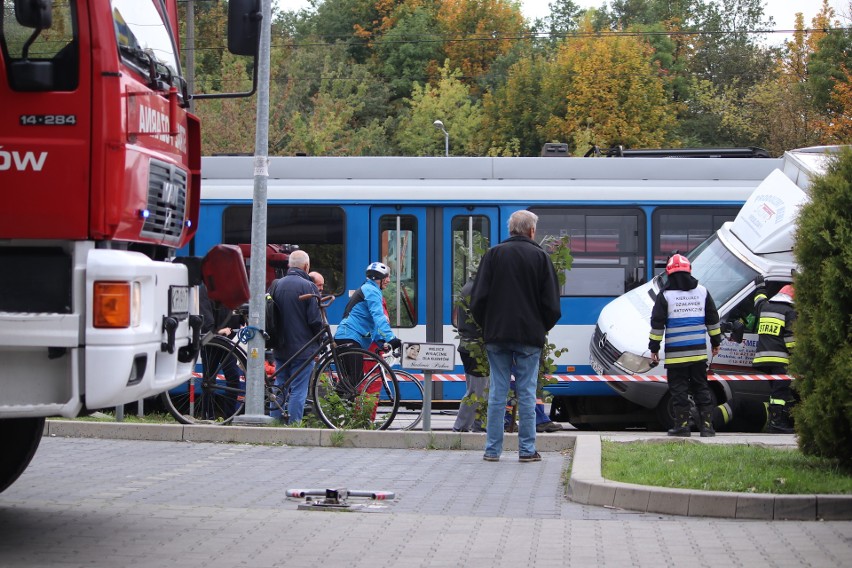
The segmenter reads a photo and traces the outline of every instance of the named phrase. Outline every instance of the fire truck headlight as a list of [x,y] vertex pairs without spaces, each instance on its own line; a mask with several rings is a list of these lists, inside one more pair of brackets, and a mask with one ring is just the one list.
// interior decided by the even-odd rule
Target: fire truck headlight
[[115,282],[102,281],[94,283],[93,294],[93,325],[97,328],[125,328],[139,325],[141,316],[141,285],[137,282]]

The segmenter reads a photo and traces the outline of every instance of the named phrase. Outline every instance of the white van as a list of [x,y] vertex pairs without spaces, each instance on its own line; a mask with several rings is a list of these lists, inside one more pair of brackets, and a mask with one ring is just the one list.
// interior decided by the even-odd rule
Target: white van
[[[726,223],[712,236],[687,255],[692,263],[692,273],[709,291],[717,306],[722,322],[732,321],[752,312],[756,276],[764,275],[769,296],[791,281],[796,265],[792,250],[799,209],[806,200],[811,177],[824,171],[831,153],[836,152],[838,147],[814,147],[785,152],[781,169],[774,170],[753,192],[734,221]],[[624,294],[604,307],[599,317],[590,345],[590,364],[598,375],[665,375],[662,366],[653,369],[648,348],[650,315],[656,296],[666,283],[666,275],[662,271],[651,281]],[[672,422],[672,413],[667,383],[663,381],[614,381],[605,382],[622,399],[589,401],[586,412],[572,414],[571,409],[585,406],[574,401],[570,405],[554,399],[554,407],[567,414],[559,417],[579,427],[617,423],[669,428]],[[749,374],[757,338],[756,334],[746,333],[741,344],[724,339],[719,354],[710,360],[710,374]],[[726,377],[722,380],[710,380],[711,390],[720,404],[734,396],[753,397],[764,401],[768,395],[768,382]]]

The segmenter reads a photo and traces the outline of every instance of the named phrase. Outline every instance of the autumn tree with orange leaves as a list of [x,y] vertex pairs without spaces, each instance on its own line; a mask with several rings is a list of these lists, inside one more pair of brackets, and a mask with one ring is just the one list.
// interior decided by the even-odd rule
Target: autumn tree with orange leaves
[[438,11],[438,20],[445,35],[445,51],[450,62],[450,67],[461,70],[463,80],[471,87],[473,94],[478,92],[476,81],[483,76],[498,57],[510,51],[515,43],[525,32],[525,23],[517,4],[507,0],[445,0]]
[[669,96],[658,65],[653,61],[653,51],[648,43],[639,36],[610,34],[594,35],[589,18],[581,24],[579,37],[569,37],[564,41],[543,80],[543,97],[556,103],[555,113],[539,128],[547,140],[570,142],[576,153],[583,154],[591,144],[606,147],[621,145],[629,147],[659,147],[671,141],[669,136],[676,123],[677,108]]

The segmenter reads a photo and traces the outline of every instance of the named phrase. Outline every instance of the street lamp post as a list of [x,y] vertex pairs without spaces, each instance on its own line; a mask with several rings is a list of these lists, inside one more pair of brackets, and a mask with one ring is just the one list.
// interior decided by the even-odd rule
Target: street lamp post
[[432,125],[437,129],[441,130],[443,132],[445,139],[445,156],[448,157],[449,155],[449,135],[447,131],[444,126],[443,122],[440,120],[435,120]]

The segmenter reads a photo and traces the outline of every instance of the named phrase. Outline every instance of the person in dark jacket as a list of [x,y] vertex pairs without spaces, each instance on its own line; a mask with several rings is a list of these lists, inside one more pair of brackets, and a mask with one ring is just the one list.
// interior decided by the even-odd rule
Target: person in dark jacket
[[706,334],[709,334],[713,356],[718,353],[721,342],[720,318],[710,293],[691,274],[691,264],[687,258],[679,254],[673,254],[668,260],[666,270],[668,281],[666,288],[657,295],[652,311],[650,323],[649,348],[653,361],[658,363],[661,343],[665,335],[665,366],[667,370],[667,379],[675,417],[674,427],[668,431],[668,435],[686,437],[691,435],[689,422],[690,406],[688,395],[691,391],[699,411],[699,428],[701,437],[711,437],[715,435],[712,423],[712,399],[707,380],[707,363]]
[[[786,375],[789,363],[789,358],[796,342],[792,327],[797,317],[793,304],[795,292],[794,287],[788,284],[782,287],[776,295],[768,299],[762,285],[757,288],[755,298],[755,312],[759,314],[757,322],[758,342],[752,364],[758,370],[769,375]],[[770,387],[769,412],[769,432],[778,433],[790,433],[794,431],[790,416],[790,409],[794,399],[789,380],[773,380]]]
[[[243,317],[225,307],[220,304],[215,304],[210,299],[205,285],[201,284],[199,288],[199,310],[202,317],[201,334],[205,335],[211,332],[233,339],[244,322]],[[219,352],[202,348],[201,353],[201,359],[205,377],[215,372],[224,376],[226,385],[234,389],[240,389],[240,378],[243,373],[239,368],[236,358],[232,355],[227,356],[227,360],[222,361],[222,356]],[[236,410],[237,400],[236,394],[224,397],[208,394],[207,389],[202,389],[200,404],[202,414],[204,418],[210,420],[233,415]],[[220,403],[223,408],[216,408]]]
[[[289,268],[287,273],[282,279],[274,281],[270,288],[270,293],[281,313],[282,329],[282,345],[274,350],[277,368],[287,363],[275,378],[275,386],[282,386],[304,363],[305,367],[294,377],[288,389],[287,407],[288,423],[292,424],[302,421],[309,383],[314,364],[312,356],[318,345],[314,344],[293,360],[288,362],[300,349],[311,341],[321,329],[322,321],[318,303],[313,299],[305,301],[298,299],[301,294],[317,294],[318,290],[308,273],[311,261],[305,251],[297,250],[290,253],[288,263]],[[271,417],[280,419],[281,411],[274,408],[270,413]]]
[[536,450],[535,406],[539,363],[547,332],[555,325],[561,315],[559,282],[554,266],[548,255],[534,240],[538,217],[530,211],[520,210],[511,215],[508,222],[510,238],[486,252],[481,261],[471,293],[471,312],[475,321],[482,329],[491,373],[486,430],[485,461],[498,461],[503,449],[503,420],[513,365],[515,365],[519,415],[519,461],[524,462],[540,461],[541,457]]
[[[476,349],[477,342],[483,337],[481,331],[469,312],[470,296],[474,281],[471,279],[460,289],[458,305],[454,307],[453,316],[453,322],[458,331],[459,337],[459,346],[458,351],[464,368],[466,384],[466,392],[463,398],[452,431],[463,432],[472,431],[483,432],[482,420],[477,417],[477,413],[484,405],[479,401],[484,400],[485,392],[489,382],[487,365],[480,365],[475,357],[471,352],[471,348]],[[478,401],[473,401],[471,397],[477,397]]]

